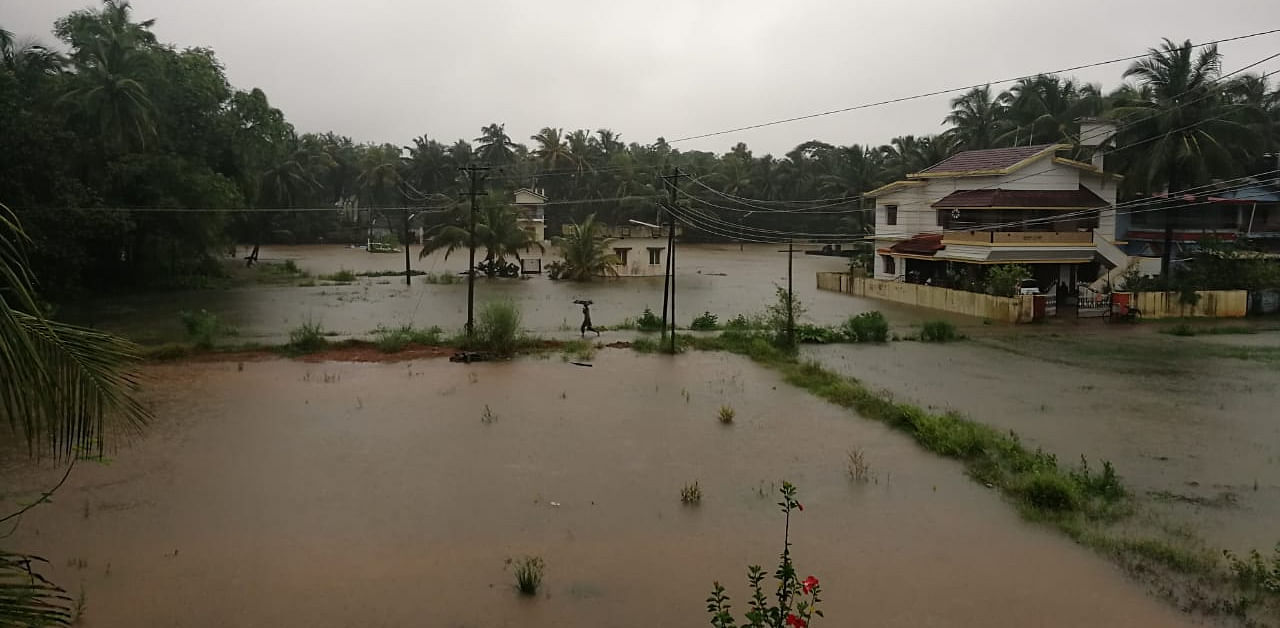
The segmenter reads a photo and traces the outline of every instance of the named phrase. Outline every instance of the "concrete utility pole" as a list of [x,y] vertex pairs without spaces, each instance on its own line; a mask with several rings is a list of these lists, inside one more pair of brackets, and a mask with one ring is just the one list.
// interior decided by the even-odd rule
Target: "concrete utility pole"
[[[669,219],[667,262],[664,284],[663,329],[663,335],[666,336],[668,319],[670,323],[670,353],[675,354],[676,347],[675,264],[675,243],[676,221],[675,210],[678,191],[677,185],[681,177],[686,176],[680,172],[679,167],[674,167],[672,175],[664,175],[662,178],[667,185],[670,196],[669,206],[667,208]],[[670,319],[667,318],[668,303],[670,308]]]
[[476,216],[478,209],[477,197],[487,194],[478,188],[487,178],[487,174],[481,175],[490,169],[490,167],[471,164],[459,169],[467,174],[469,179],[469,191],[464,194],[470,196],[469,239],[468,299],[467,308],[467,319],[465,331],[468,340],[472,339],[474,327],[474,301],[476,232]]
[[787,290],[787,315],[788,319],[787,324],[788,346],[795,347],[794,301],[793,290],[793,264],[794,242],[793,238],[788,238]]
[[402,208],[403,236],[402,245],[404,248],[405,270],[405,280],[406,286],[411,286],[411,272],[409,247],[410,235],[409,225],[410,219],[407,206]]

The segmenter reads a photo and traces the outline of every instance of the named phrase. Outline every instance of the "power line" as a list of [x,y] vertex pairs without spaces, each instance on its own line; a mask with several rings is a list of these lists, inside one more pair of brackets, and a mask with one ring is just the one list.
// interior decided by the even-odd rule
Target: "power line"
[[[1007,83],[1047,74],[1059,74],[1148,57],[1149,51],[1140,54],[1080,65],[1045,72],[987,81],[966,86],[943,89],[915,95],[895,98],[776,120],[719,131],[694,135],[668,140],[668,144],[728,134],[854,111],[871,108],[973,89],[993,84]],[[1190,47],[1196,48],[1277,33],[1280,29],[1269,30],[1196,44]]]

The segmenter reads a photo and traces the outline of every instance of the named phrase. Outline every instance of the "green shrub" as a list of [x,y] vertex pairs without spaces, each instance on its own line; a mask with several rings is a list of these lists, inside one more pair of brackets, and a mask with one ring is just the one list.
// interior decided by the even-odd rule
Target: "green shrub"
[[488,302],[480,309],[475,331],[475,341],[479,347],[503,355],[512,355],[519,347],[522,316],[518,307],[509,300]]
[[761,326],[760,322],[750,319],[742,314],[738,314],[725,323],[724,328],[730,330],[745,330],[757,328]]
[[1223,552],[1231,571],[1243,589],[1253,592],[1265,592],[1275,594],[1280,594],[1280,542],[1275,547],[1273,556],[1269,560],[1263,557],[1257,549],[1251,550],[1248,556],[1241,558],[1228,550]]
[[718,329],[719,325],[717,316],[709,312],[704,312],[704,314],[694,318],[690,326],[691,330],[709,331]]
[[1126,492],[1121,483],[1119,478],[1110,462],[1104,460],[1101,473],[1097,474],[1092,473],[1087,459],[1082,454],[1080,465],[1075,469],[1069,472],[1069,476],[1080,488],[1085,495],[1101,498],[1107,501],[1116,501],[1126,496]]
[[1030,271],[1024,266],[1013,264],[991,266],[987,272],[986,278],[987,292],[993,296],[1008,297],[1013,296],[1020,282],[1031,277]]
[[322,325],[311,321],[306,321],[300,326],[290,331],[290,338],[287,348],[294,353],[303,354],[316,352],[326,347],[328,343]]
[[650,308],[646,307],[641,316],[637,319],[636,324],[637,328],[642,331],[662,331],[663,323],[662,319],[654,314]]
[[1029,474],[1015,487],[1015,491],[1028,507],[1045,512],[1069,512],[1077,510],[1081,507],[1083,500],[1078,487],[1070,478],[1060,474],[1048,472],[1038,472]]
[[213,348],[218,337],[222,335],[235,335],[234,329],[221,323],[216,315],[201,308],[198,312],[186,311],[180,311],[179,316],[189,337],[197,348],[207,350]]
[[804,344],[826,344],[838,342],[843,338],[842,333],[831,328],[809,324],[796,325],[796,342]]
[[960,337],[954,325],[949,322],[940,320],[924,321],[919,338],[923,342],[946,342],[958,339]]
[[888,341],[889,325],[884,316],[879,311],[870,311],[848,318],[842,326],[842,331],[848,340],[854,342],[884,342]]
[[404,325],[394,328],[380,326],[373,332],[375,346],[381,351],[388,353],[398,352],[411,344],[427,346],[437,345],[441,342],[443,331],[440,327],[435,326],[425,329],[416,328],[411,325]]
[[807,311],[799,299],[779,286],[775,286],[775,302],[766,308],[765,322],[767,326],[773,333],[775,342],[781,346],[788,347],[789,343],[788,331],[789,325],[800,319]]
[[283,271],[289,274],[302,274],[301,269],[297,265],[294,260],[288,258],[282,265]]

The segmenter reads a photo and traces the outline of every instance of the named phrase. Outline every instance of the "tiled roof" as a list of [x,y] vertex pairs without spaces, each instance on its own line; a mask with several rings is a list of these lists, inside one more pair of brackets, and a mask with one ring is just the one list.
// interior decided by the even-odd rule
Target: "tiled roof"
[[918,234],[908,239],[895,243],[889,248],[892,252],[931,255],[946,247],[942,244],[942,234]]
[[954,192],[932,204],[932,207],[941,209],[968,208],[1095,208],[1108,206],[1107,202],[1088,189],[1080,188],[1075,190],[1015,190],[993,189],[964,190]]
[[1005,170],[1041,153],[1055,153],[1058,145],[1054,144],[1039,145],[968,151],[958,153],[915,174],[920,175],[935,175],[955,173],[989,172]]

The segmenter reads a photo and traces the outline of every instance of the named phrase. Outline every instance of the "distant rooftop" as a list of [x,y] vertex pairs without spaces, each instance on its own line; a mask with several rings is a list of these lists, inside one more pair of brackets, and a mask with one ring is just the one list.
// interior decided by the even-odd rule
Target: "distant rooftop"
[[1039,145],[979,150],[963,151],[910,176],[956,174],[982,172],[998,173],[1045,153],[1053,154],[1061,147],[1057,144],[1043,144]]

